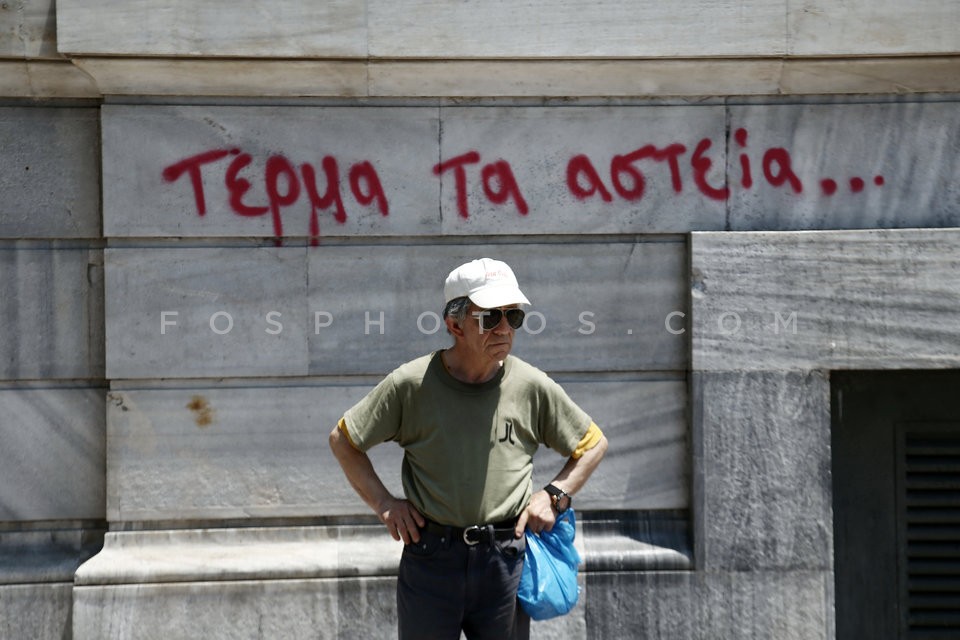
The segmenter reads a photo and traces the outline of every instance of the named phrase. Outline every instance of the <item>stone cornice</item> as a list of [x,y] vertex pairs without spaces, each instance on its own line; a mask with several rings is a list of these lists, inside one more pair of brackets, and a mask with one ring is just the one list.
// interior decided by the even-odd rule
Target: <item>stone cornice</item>
[[562,98],[566,97],[639,98],[725,96],[960,93],[960,56],[941,56],[828,58],[719,58],[483,60],[199,58],[122,57],[75,57],[67,59],[0,59],[0,96],[18,98],[96,98],[106,96],[154,96],[274,98],[470,98],[479,97]]

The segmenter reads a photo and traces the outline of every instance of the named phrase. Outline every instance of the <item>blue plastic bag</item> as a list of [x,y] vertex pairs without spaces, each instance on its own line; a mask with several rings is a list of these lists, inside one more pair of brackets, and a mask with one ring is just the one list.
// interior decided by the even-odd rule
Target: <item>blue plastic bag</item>
[[575,516],[572,508],[559,515],[552,530],[536,534],[527,529],[525,559],[518,592],[518,597],[525,612],[534,620],[544,620],[567,614],[576,604],[579,594],[577,575],[580,557],[574,545],[575,531]]

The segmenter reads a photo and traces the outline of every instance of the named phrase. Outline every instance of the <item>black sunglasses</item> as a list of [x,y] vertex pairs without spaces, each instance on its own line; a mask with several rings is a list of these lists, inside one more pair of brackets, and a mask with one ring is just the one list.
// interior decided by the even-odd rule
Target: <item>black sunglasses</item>
[[522,326],[526,312],[519,308],[510,308],[506,309],[494,308],[472,313],[473,317],[477,318],[483,331],[491,331],[497,327],[500,323],[502,318],[505,316],[510,327],[516,330]]

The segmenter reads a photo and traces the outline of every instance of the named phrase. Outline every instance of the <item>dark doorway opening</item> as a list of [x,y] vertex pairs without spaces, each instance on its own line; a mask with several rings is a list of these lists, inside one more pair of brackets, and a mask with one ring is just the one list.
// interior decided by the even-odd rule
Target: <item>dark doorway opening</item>
[[837,640],[907,640],[960,638],[960,371],[833,372],[831,378],[832,400],[832,456]]

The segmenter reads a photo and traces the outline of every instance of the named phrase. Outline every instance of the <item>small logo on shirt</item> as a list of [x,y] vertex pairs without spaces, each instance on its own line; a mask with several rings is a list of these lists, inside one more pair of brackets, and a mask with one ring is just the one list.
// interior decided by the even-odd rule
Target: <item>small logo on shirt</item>
[[516,444],[514,439],[513,428],[512,422],[508,420],[509,421],[505,421],[503,435],[498,440],[498,442],[503,443],[509,441],[510,444]]

